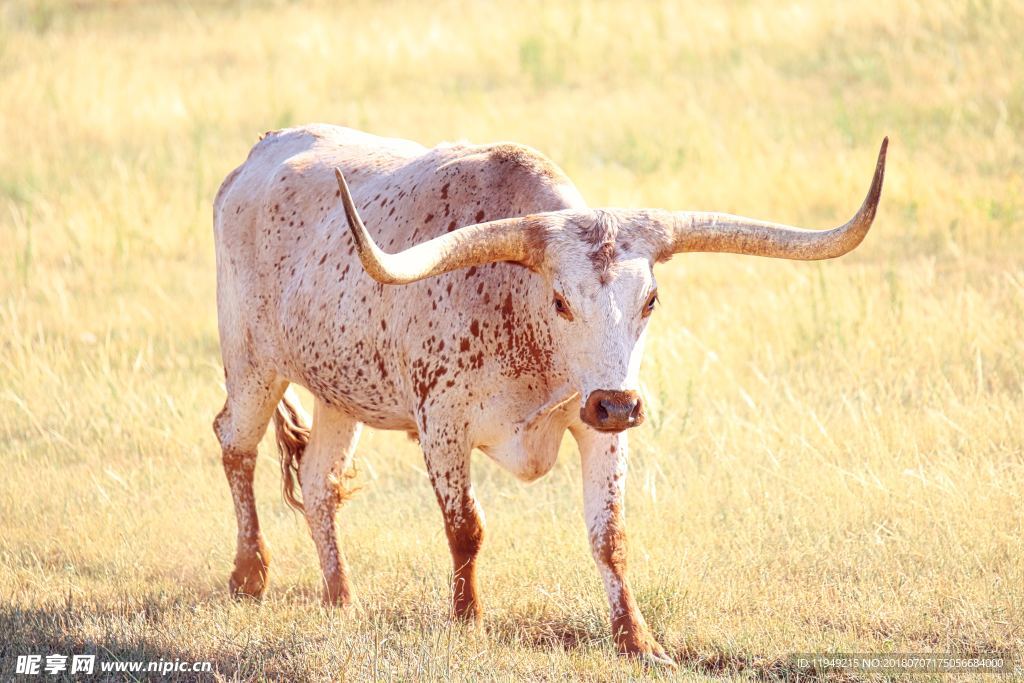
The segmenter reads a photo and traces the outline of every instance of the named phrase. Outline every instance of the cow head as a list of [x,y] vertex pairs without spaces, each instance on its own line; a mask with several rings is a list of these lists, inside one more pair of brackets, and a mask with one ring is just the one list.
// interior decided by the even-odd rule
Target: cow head
[[638,391],[638,377],[646,326],[657,305],[658,295],[653,269],[657,257],[654,244],[643,239],[649,227],[646,215],[625,211],[577,210],[543,214],[535,218],[535,228],[542,235],[543,253],[534,255],[532,268],[546,281],[539,306],[542,314],[550,319],[548,326],[559,354],[581,398],[581,420],[602,431],[618,431],[641,424],[644,419],[643,403]]
[[581,398],[581,419],[596,430],[617,432],[643,423],[643,403],[637,391],[645,328],[659,300],[652,266],[680,252],[725,252],[801,260],[829,259],[845,254],[861,242],[873,221],[881,191],[888,139],[882,143],[869,193],[855,216],[843,226],[824,231],[812,231],[719,213],[608,209],[571,209],[469,225],[393,255],[381,252],[363,225],[340,170],[337,175],[346,214],[361,262],[372,277],[385,284],[405,284],[461,268],[499,261],[519,263],[543,277],[548,289],[541,307],[551,319],[549,329]]

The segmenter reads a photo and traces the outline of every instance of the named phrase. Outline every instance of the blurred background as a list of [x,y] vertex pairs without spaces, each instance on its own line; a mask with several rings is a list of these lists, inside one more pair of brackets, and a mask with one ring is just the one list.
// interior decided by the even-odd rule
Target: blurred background
[[489,638],[446,624],[449,567],[443,528],[417,448],[400,434],[366,433],[356,458],[362,490],[341,513],[342,534],[365,610],[357,618],[320,610],[316,556],[303,520],[283,506],[274,450],[266,443],[257,474],[259,508],[274,555],[269,596],[259,609],[226,599],[236,524],[210,423],[224,401],[217,339],[211,205],[219,183],[266,130],[324,121],[420,142],[512,140],[538,148],[568,172],[591,205],[725,211],[819,228],[844,222],[862,201],[882,136],[891,136],[886,183],[876,225],[859,250],[833,263],[795,263],[702,253],[678,257],[658,270],[662,305],[653,322],[642,377],[652,410],[649,424],[634,433],[628,502],[633,579],[649,622],[689,675],[790,675],[786,655],[797,650],[1010,652],[1022,660],[1024,437],[1024,176],[1024,5],[1017,1],[893,2],[228,2],[7,0],[0,7],[0,465],[0,670],[6,673],[15,653],[72,650],[125,658],[210,659],[224,678],[618,677],[643,673],[612,655],[603,593],[585,542],[577,458],[570,442],[550,476],[526,487],[479,456],[474,471],[490,530],[480,569]]

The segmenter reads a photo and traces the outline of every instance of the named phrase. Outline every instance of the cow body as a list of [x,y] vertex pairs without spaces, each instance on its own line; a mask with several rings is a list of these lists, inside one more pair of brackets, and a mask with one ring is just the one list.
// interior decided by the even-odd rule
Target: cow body
[[[885,155],[884,142],[869,197],[853,220],[837,229],[817,233],[721,214],[589,209],[567,177],[540,153],[515,144],[424,146],[332,126],[316,125],[267,134],[222,185],[214,206],[219,325],[228,399],[214,423],[238,519],[237,551],[230,584],[234,594],[261,597],[266,585],[270,553],[259,527],[252,485],[257,446],[272,418],[282,457],[286,499],[304,512],[320,558],[326,602],[345,605],[353,601],[346,563],[336,538],[335,519],[361,426],[408,431],[418,439],[444,519],[454,569],[453,614],[472,620],[481,619],[475,565],[485,530],[470,478],[470,451],[480,449],[520,478],[531,481],[551,470],[564,432],[570,430],[580,448],[585,514],[592,552],[609,598],[613,634],[620,651],[663,664],[673,663],[649,632],[626,579],[623,500],[628,449],[625,430],[643,422],[642,401],[635,390],[647,321],[658,297],[652,266],[679,251],[726,251],[797,259],[830,258],[855,247],[867,232],[878,201]],[[306,387],[315,398],[312,426],[286,391],[290,383]],[[301,504],[294,491],[296,474],[302,488]]]

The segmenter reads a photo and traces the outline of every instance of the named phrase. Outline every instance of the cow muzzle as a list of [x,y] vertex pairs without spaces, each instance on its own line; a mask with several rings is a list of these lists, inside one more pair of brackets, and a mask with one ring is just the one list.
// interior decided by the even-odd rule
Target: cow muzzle
[[642,400],[637,392],[630,391],[595,390],[589,396],[580,413],[581,419],[588,425],[599,431],[608,432],[618,432],[642,424],[645,418]]

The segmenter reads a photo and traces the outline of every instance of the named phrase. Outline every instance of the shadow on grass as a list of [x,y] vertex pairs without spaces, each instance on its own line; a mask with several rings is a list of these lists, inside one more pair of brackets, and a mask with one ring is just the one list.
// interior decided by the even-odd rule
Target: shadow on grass
[[[175,646],[172,636],[161,629],[162,623],[180,618],[182,612],[224,603],[227,598],[222,590],[199,591],[170,598],[148,597],[125,599],[122,603],[101,605],[54,605],[47,608],[0,605],[0,680],[14,678],[18,655],[43,655],[66,655],[83,654],[96,656],[93,680],[148,680],[152,678],[173,681],[211,680],[214,676],[190,671],[150,672],[102,671],[101,663],[132,662],[210,662],[213,672],[228,680],[274,679],[305,680],[309,673],[300,661],[310,654],[309,634],[294,634],[297,640],[264,638],[250,644],[247,636],[218,638],[217,646],[194,647],[185,642]],[[601,612],[582,610],[576,614],[563,616],[511,613],[486,618],[488,638],[510,647],[524,647],[544,652],[589,650],[611,658],[616,656],[607,624]],[[661,640],[681,670],[715,678],[740,678],[767,681],[813,680],[854,681],[856,677],[798,667],[786,658],[773,658],[723,647],[711,642],[676,642]],[[425,623],[434,627],[463,629],[436,612],[436,605],[393,606],[361,612],[354,618],[400,630],[422,628]],[[313,590],[288,595],[285,602],[319,605]],[[66,671],[63,678],[47,676],[48,680],[75,680]]]
[[[212,680],[212,674],[189,671],[173,671],[164,664],[191,665],[196,662],[209,662],[211,671],[224,675],[239,671],[240,656],[190,650],[187,645],[173,647],[166,644],[167,637],[161,634],[159,624],[166,615],[181,610],[183,606],[216,602],[218,597],[212,594],[191,596],[191,601],[150,598],[125,600],[122,604],[98,606],[55,605],[43,608],[0,605],[0,680],[15,679],[19,655],[42,655],[38,673],[50,680],[82,680],[83,673],[70,674],[72,655],[94,655],[93,673],[86,680],[112,681],[157,679],[171,681]],[[48,655],[65,655],[64,671],[50,676],[45,668]],[[104,633],[95,639],[86,634],[99,623]],[[141,631],[134,635],[111,633],[117,631]],[[142,662],[140,669],[126,668],[135,662]],[[150,662],[156,662],[156,669],[147,671]],[[114,670],[104,671],[104,663]]]
[[[777,658],[724,648],[711,643],[677,644],[662,638],[667,651],[682,670],[713,678],[733,679],[740,678],[764,681],[825,680],[842,682],[861,680],[853,675],[799,666],[786,658]],[[565,651],[588,649],[603,650],[614,657],[614,646],[606,623],[597,615],[582,615],[576,619],[569,618],[539,619],[534,616],[509,615],[501,619],[489,622],[489,630],[493,637],[515,644],[543,651],[558,649]]]

